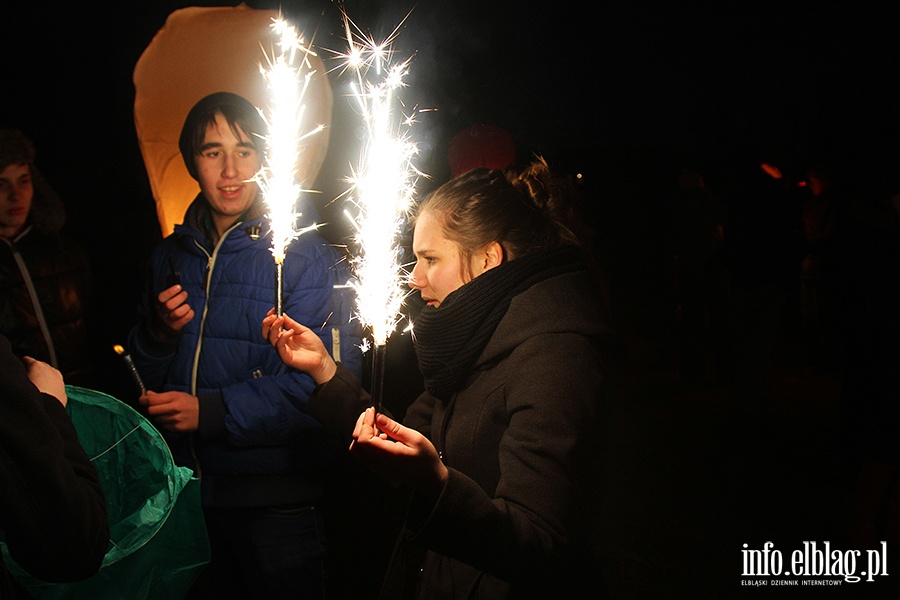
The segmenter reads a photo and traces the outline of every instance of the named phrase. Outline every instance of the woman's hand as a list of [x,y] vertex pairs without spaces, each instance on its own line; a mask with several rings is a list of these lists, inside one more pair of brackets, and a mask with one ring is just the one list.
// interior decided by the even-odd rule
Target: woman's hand
[[432,498],[438,497],[448,477],[448,471],[430,440],[417,431],[406,427],[370,407],[361,413],[354,431],[350,451],[370,468],[377,473],[393,482],[408,484]]
[[309,374],[317,384],[325,383],[333,377],[337,369],[336,364],[326,349],[319,336],[310,329],[292,319],[286,315],[276,316],[274,309],[270,309],[262,323],[262,335],[277,351],[281,359],[286,365]]

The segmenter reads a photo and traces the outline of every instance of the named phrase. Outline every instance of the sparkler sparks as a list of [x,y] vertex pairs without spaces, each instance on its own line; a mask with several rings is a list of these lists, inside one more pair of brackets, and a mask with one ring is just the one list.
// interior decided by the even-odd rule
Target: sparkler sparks
[[264,115],[268,126],[267,143],[267,162],[256,177],[268,207],[272,238],[272,251],[276,268],[276,313],[282,315],[282,270],[287,248],[291,242],[304,232],[318,228],[316,223],[297,230],[295,224],[300,214],[296,212],[297,201],[303,189],[302,182],[297,182],[297,159],[302,141],[324,129],[322,123],[306,131],[304,96],[315,73],[308,58],[316,54],[302,40],[293,26],[281,19],[274,19],[272,26],[279,50],[278,55],[268,59],[268,69],[260,68],[267,84],[271,100],[268,115]]
[[[366,130],[367,138],[359,166],[351,177],[350,201],[359,210],[355,216],[345,211],[353,223],[360,254],[351,261],[357,281],[353,285],[357,295],[357,315],[363,325],[371,329],[376,358],[401,319],[400,308],[409,291],[405,286],[407,278],[400,263],[401,255],[400,238],[413,197],[417,178],[420,174],[412,163],[418,148],[409,135],[416,111],[404,116],[398,91],[404,87],[403,78],[408,72],[411,59],[398,64],[391,64],[393,41],[399,28],[384,42],[378,43],[362,34],[344,13],[344,22],[349,51],[337,55],[343,59],[342,69],[353,71],[356,76],[352,92],[358,102]],[[358,33],[358,41],[354,40],[353,31]]]

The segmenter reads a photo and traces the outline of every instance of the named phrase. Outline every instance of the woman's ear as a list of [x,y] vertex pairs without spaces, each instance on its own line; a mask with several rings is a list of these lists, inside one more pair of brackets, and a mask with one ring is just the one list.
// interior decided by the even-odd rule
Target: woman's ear
[[482,272],[498,266],[504,262],[504,251],[502,246],[497,241],[493,241],[486,246],[478,256],[481,262]]

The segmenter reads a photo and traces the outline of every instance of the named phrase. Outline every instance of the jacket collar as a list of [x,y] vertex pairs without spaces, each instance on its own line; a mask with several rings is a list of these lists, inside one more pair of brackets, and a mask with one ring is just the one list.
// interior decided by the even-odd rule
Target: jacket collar
[[[184,223],[176,226],[175,230],[182,234],[187,234],[191,231],[199,233],[207,249],[213,249],[214,232],[211,214],[208,203],[201,192],[192,202],[185,213]],[[266,209],[262,198],[259,194],[249,208],[235,220],[235,225],[247,225],[243,228],[248,237],[254,241],[268,233],[268,222],[265,218]]]

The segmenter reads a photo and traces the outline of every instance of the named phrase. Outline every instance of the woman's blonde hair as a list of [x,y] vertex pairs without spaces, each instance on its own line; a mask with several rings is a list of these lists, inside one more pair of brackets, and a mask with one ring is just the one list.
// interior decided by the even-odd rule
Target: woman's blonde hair
[[555,175],[543,158],[539,157],[523,169],[509,168],[504,171],[479,168],[471,170],[449,181],[427,196],[418,207],[416,216],[427,213],[435,217],[441,225],[444,236],[459,246],[464,265],[475,251],[494,241],[500,244],[508,261],[538,250],[567,245],[584,247],[586,232],[581,232],[583,220],[578,219],[576,201],[576,190],[569,180]]

